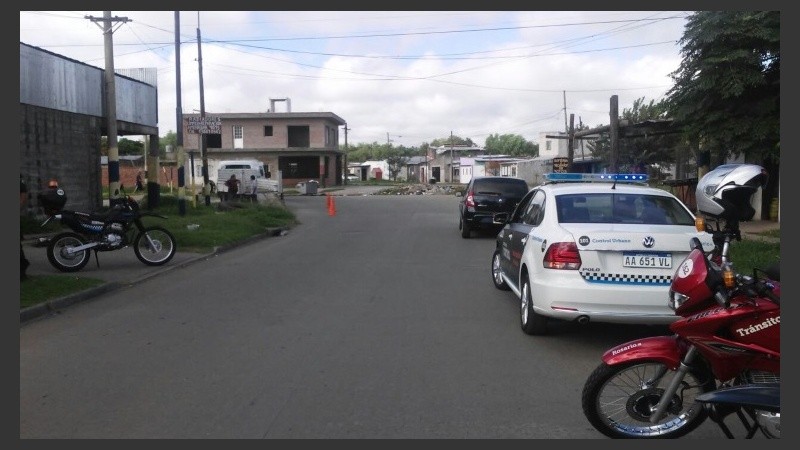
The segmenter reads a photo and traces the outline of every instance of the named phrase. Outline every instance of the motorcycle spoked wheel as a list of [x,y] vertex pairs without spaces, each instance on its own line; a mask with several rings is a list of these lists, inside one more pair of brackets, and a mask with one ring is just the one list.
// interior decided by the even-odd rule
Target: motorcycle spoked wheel
[[584,414],[595,429],[611,438],[675,438],[685,435],[701,424],[708,416],[701,403],[695,401],[695,397],[716,387],[714,379],[695,370],[690,370],[684,378],[664,416],[658,423],[650,423],[649,418],[676,371],[668,371],[657,384],[648,387],[648,380],[652,379],[658,370],[663,368],[663,364],[654,360],[639,360],[615,365],[600,364],[592,373],[587,380],[582,393],[582,405]]
[[90,258],[90,250],[86,249],[70,255],[66,251],[71,247],[77,247],[85,244],[86,240],[80,235],[76,233],[66,232],[57,235],[50,239],[47,248],[47,256],[50,263],[58,270],[64,272],[75,272],[81,270],[88,262]]
[[167,230],[158,226],[144,228],[137,236],[134,243],[134,253],[141,262],[147,265],[154,266],[159,266],[164,264],[171,260],[175,254],[176,250],[176,242],[174,236]]

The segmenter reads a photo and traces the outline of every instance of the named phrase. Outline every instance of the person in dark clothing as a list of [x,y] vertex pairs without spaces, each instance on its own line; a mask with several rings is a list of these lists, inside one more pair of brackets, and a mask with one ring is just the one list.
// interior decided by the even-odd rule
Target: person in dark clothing
[[134,192],[143,191],[144,191],[144,188],[142,174],[143,173],[139,172],[136,177],[136,182],[135,180],[136,186]]
[[[26,257],[22,246],[22,242],[24,238],[21,228],[20,230],[20,281],[25,280],[27,277],[26,271],[30,263]],[[20,208],[23,212],[27,202],[27,187],[21,175],[20,178]]]
[[231,174],[231,176],[225,183],[227,190],[227,200],[235,200],[238,193],[240,181],[236,178],[235,174]]

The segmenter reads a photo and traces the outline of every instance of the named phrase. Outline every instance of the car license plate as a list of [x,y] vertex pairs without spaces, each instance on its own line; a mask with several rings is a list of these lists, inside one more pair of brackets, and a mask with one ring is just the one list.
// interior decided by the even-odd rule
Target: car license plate
[[670,253],[635,253],[623,252],[623,267],[646,268],[671,268],[672,264],[672,258]]

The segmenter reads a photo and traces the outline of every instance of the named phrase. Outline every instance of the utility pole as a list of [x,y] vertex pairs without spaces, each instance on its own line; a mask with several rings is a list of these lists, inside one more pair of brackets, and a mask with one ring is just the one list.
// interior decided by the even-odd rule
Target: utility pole
[[344,128],[345,144],[345,148],[344,165],[342,173],[344,174],[344,179],[343,183],[346,185],[349,184],[348,176],[348,154],[349,150],[348,143],[348,134],[349,128],[345,122]]
[[[180,216],[185,216],[186,212],[185,187],[185,158],[183,144],[182,109],[181,104],[181,92],[180,51],[180,11],[175,11],[174,14],[176,69],[176,137],[178,168],[178,211]],[[192,174],[194,170],[192,157]],[[194,187],[192,184],[192,191],[194,194]]]
[[567,157],[568,157],[569,172],[573,172],[574,147],[574,139],[575,141],[574,134],[575,134],[574,127],[574,114],[570,114],[570,119],[568,133],[568,153]]
[[450,140],[450,164],[449,173],[450,183],[453,183],[453,179],[454,159],[454,150],[453,133],[451,129]]
[[618,152],[619,130],[618,101],[618,95],[612,95],[610,101],[610,142],[611,147],[610,164],[610,172],[613,174],[618,172]]
[[569,132],[569,129],[567,125],[567,115],[566,100],[566,96],[565,91],[562,91],[563,97],[564,111],[565,131],[565,132]]
[[119,160],[119,153],[117,137],[115,76],[113,54],[113,22],[125,23],[131,21],[126,17],[111,17],[111,11],[104,11],[102,19],[89,16],[84,17],[94,22],[103,22],[102,28],[104,36],[105,63],[106,113],[108,148],[109,206],[114,206],[122,200],[119,190],[120,183]]
[[[207,137],[205,133],[199,134],[202,163],[202,170],[204,185],[205,206],[210,206],[210,193],[207,154]],[[199,81],[200,99],[200,117],[205,119],[204,94],[202,63],[201,48],[201,32],[199,26],[199,11],[198,13],[198,25],[197,30],[198,52]]]
[[[390,144],[395,141],[391,139],[390,138],[390,133],[388,132],[386,133],[387,137],[387,145],[391,145]],[[402,136],[400,135],[392,135],[392,136],[400,138],[402,138]]]

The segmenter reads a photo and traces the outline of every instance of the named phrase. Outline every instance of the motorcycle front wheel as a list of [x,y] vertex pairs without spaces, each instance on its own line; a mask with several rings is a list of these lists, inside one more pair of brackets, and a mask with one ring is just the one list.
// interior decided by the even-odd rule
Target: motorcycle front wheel
[[50,239],[47,248],[47,256],[50,263],[58,270],[64,272],[75,272],[81,270],[88,262],[90,258],[90,250],[86,249],[78,252],[71,253],[69,249],[84,245],[86,242],[82,236],[76,233],[66,232],[57,235]]
[[685,435],[701,424],[708,416],[702,405],[694,397],[715,388],[714,378],[692,370],[687,373],[672,399],[663,418],[656,423],[651,423],[650,418],[663,394],[676,372],[668,370],[662,363],[654,360],[640,360],[616,365],[601,364],[594,370],[585,383],[582,395],[582,405],[584,414],[595,429],[611,438],[675,438]]
[[134,251],[137,257],[142,263],[152,266],[159,266],[164,264],[172,259],[176,251],[176,242],[174,236],[167,230],[161,227],[155,226],[143,229],[137,236],[134,243]]

